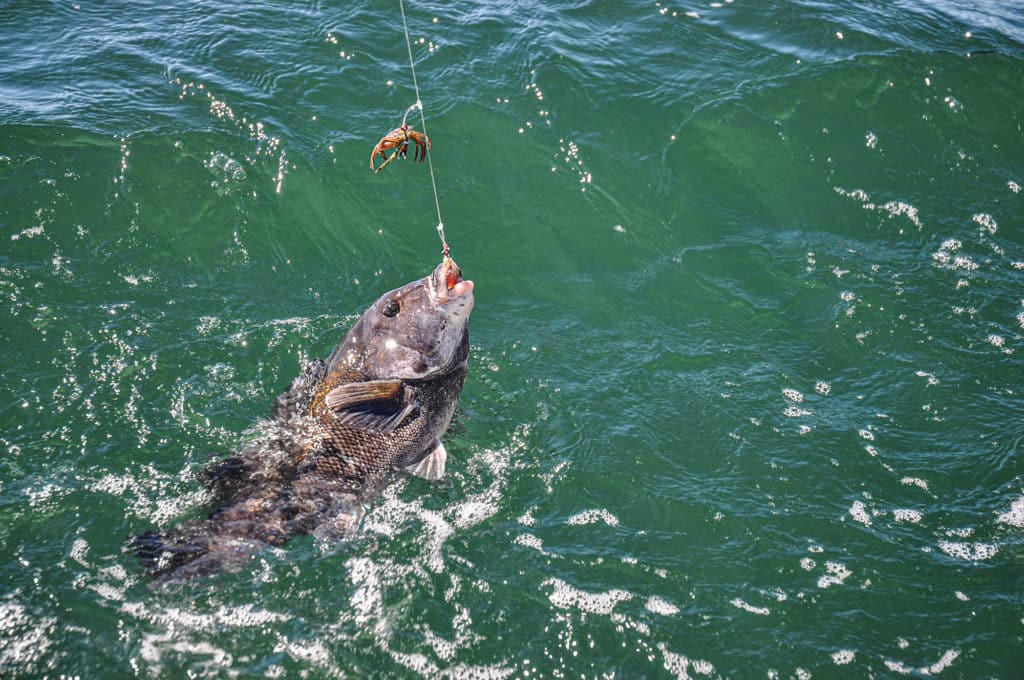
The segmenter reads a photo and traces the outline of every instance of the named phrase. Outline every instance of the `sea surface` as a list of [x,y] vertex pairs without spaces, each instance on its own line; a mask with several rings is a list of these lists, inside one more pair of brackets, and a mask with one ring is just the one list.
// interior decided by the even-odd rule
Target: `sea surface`
[[[1024,5],[996,0],[419,2],[404,2],[432,164],[398,160],[376,175],[367,163],[373,146],[416,100],[399,1],[0,0],[0,677],[784,678],[885,677],[1020,678],[1024,654]],[[363,308],[383,292],[427,274],[441,258],[431,168],[451,252],[476,287],[470,374],[448,437],[449,475],[441,484],[403,476],[374,500],[356,539],[325,545],[307,536],[259,553],[242,571],[152,591],[125,538],[208,512],[197,470],[257,437],[275,399],[308,360],[328,354]]]

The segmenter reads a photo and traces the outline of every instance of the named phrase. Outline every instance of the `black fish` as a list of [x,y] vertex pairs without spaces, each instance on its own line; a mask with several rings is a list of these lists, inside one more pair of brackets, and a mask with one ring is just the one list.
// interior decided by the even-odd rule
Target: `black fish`
[[190,521],[164,532],[149,531],[131,540],[137,555],[159,584],[209,573],[237,570],[261,545],[281,545],[296,535],[312,534],[325,538],[350,535],[358,527],[364,501],[384,486],[399,468],[433,481],[443,476],[447,454],[440,438],[450,423],[468,370],[468,319],[474,304],[472,281],[463,280],[456,264],[447,255],[431,275],[384,294],[360,317],[328,359],[311,362],[275,402],[269,436],[256,445],[203,470],[200,475],[213,493],[215,507],[206,520]]

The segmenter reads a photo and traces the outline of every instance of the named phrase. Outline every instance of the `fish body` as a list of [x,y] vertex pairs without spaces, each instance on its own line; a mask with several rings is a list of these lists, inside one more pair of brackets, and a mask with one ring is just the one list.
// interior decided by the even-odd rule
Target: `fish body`
[[262,545],[280,545],[297,535],[312,534],[326,539],[351,535],[358,527],[364,502],[386,485],[398,469],[432,480],[443,477],[447,452],[439,439],[450,423],[469,367],[468,319],[474,304],[473,283],[462,279],[458,266],[447,255],[431,275],[384,294],[363,313],[328,359],[310,362],[274,403],[274,412],[265,436],[250,447],[201,471],[201,477],[212,492],[214,509],[206,519],[187,522],[165,532],[150,531],[133,538],[133,548],[159,584],[205,574],[236,570]]

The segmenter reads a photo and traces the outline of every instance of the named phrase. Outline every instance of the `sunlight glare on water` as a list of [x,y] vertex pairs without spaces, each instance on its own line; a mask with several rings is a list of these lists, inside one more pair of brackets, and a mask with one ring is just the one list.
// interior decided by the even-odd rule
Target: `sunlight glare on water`
[[377,175],[366,166],[372,147],[416,101],[397,4],[198,3],[19,3],[0,11],[0,298],[5,313],[0,482],[0,676],[582,677],[1016,677],[1024,618],[1019,574],[1024,545],[1024,480],[1020,472],[1024,320],[1024,154],[1019,95],[1024,76],[1024,11],[1012,3],[681,3],[405,4],[446,239],[474,289],[470,374],[449,434],[446,478],[436,484],[402,474],[368,504],[357,536],[340,542],[307,535],[259,552],[238,571],[153,590],[125,537],[203,517],[211,508],[198,471],[244,446],[290,435],[270,423],[272,402],[310,360],[327,355],[377,295],[427,274],[438,262],[435,207],[428,164],[397,160]]

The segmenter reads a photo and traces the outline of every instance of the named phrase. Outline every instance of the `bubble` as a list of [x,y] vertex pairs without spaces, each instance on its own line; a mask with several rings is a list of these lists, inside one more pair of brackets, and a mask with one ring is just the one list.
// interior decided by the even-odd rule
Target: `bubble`
[[860,501],[855,501],[848,512],[854,520],[869,527],[872,525],[872,521],[864,503]]
[[893,515],[896,522],[919,523],[923,517],[922,513],[918,511],[910,509],[897,509],[893,511]]
[[689,673],[690,670],[699,675],[710,675],[714,673],[714,668],[712,664],[705,660],[692,660],[681,654],[674,653],[667,649],[665,643],[658,643],[657,648],[662,652],[664,669],[670,674],[681,680],[688,679],[691,677]]
[[620,525],[619,519],[606,510],[602,509],[591,509],[575,514],[566,520],[566,524],[571,525],[583,525],[590,524],[602,521],[609,526],[615,527]]
[[30,671],[49,653],[54,641],[49,636],[58,621],[51,617],[39,618],[30,614],[24,606],[16,602],[8,600],[0,603],[0,669]]
[[996,519],[996,523],[1006,524],[1018,528],[1024,528],[1024,495],[1023,495],[1012,503],[1010,509],[1006,512],[999,514]]
[[855,652],[852,650],[839,650],[831,654],[833,662],[837,665],[845,665],[851,663],[855,658]]
[[938,545],[939,549],[948,556],[967,561],[983,561],[991,558],[998,553],[998,547],[992,544],[977,542],[972,543],[966,542],[940,541]]
[[653,613],[665,616],[671,616],[676,614],[680,611],[677,606],[657,596],[651,596],[645,604],[645,608]]
[[535,549],[539,552],[543,552],[543,540],[531,534],[523,534],[517,535],[513,542],[516,544]]
[[614,589],[604,592],[592,593],[579,589],[556,577],[551,577],[542,581],[542,586],[552,587],[552,591],[549,595],[549,599],[554,606],[561,609],[576,608],[588,613],[609,615],[619,603],[629,600],[634,596],[626,590]]
[[[927,668],[927,670],[932,674],[938,674],[950,666],[959,656],[959,651],[955,650],[947,650],[936,663]],[[922,674],[925,669],[922,669]]]
[[996,220],[991,215],[984,213],[980,213],[973,215],[972,220],[990,234],[996,234],[998,226]]
[[846,566],[841,563],[831,561],[827,561],[825,565],[827,573],[819,578],[817,583],[818,587],[823,589],[836,585],[840,585],[853,574]]
[[742,610],[755,614],[765,616],[770,615],[770,610],[766,607],[757,607],[746,602],[740,598],[735,598],[729,602],[734,606]]
[[531,508],[522,515],[516,520],[520,523],[525,526],[532,526],[536,524],[536,519],[531,515],[536,508]]

